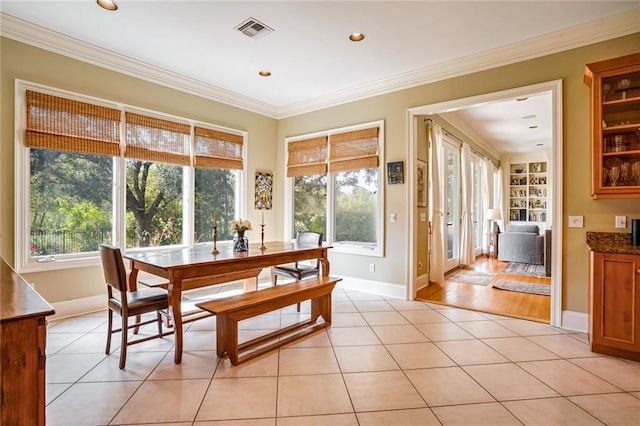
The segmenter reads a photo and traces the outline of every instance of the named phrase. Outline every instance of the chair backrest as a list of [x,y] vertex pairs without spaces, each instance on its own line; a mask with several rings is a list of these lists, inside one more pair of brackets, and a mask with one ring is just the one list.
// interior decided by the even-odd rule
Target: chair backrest
[[[314,232],[310,231],[302,231],[297,233],[296,238],[296,243],[298,247],[318,246],[322,245],[323,233]],[[306,265],[310,265],[317,269],[319,268],[319,262],[317,258],[313,263],[306,261],[302,262],[296,262],[296,267],[301,263]]]
[[111,245],[101,244],[99,248],[106,284],[116,289],[121,292],[127,292],[127,276],[120,249]]
[[298,246],[318,246],[322,244],[323,234],[315,232],[307,231],[302,231],[297,233],[296,242]]

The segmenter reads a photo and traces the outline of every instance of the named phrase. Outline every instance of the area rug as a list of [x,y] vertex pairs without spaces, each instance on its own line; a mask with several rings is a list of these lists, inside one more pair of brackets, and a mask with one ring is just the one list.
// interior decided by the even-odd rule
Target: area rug
[[485,286],[489,284],[498,274],[493,273],[489,273],[470,270],[460,269],[449,275],[445,276],[445,281],[450,282],[462,283],[469,284]]
[[502,272],[508,274],[525,275],[530,276],[545,277],[545,270],[544,265],[540,265],[521,263],[509,262],[508,264]]
[[500,280],[491,287],[503,290],[534,294],[550,296],[551,285],[547,285],[514,281]]

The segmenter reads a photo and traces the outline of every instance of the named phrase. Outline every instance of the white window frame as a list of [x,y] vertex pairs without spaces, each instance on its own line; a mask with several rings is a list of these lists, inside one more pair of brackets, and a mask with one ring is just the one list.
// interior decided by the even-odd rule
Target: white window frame
[[[378,172],[378,193],[376,209],[378,213],[376,220],[376,232],[378,236],[378,241],[375,247],[366,243],[339,243],[334,242],[335,228],[335,175],[328,172],[327,185],[327,216],[325,241],[333,247],[332,252],[336,252],[369,256],[374,257],[384,257],[385,238],[384,231],[384,193],[385,187],[384,180],[385,176],[384,171],[384,119],[371,122],[286,138],[285,137],[284,163],[284,173],[286,177],[286,166],[288,158],[288,144],[296,141],[315,138],[376,127],[379,129],[378,136],[379,147],[378,152],[379,161]],[[284,231],[284,237],[286,241],[295,239],[293,207],[294,187],[294,178],[288,176],[285,180]]]
[[[15,203],[14,207],[15,225],[14,245],[15,251],[15,268],[20,273],[36,272],[101,265],[98,251],[39,257],[31,257],[30,251],[30,148],[25,146],[24,139],[26,124],[26,91],[30,90],[121,110],[123,115],[125,111],[133,112],[191,125],[191,144],[193,149],[193,127],[197,125],[243,136],[243,170],[236,170],[236,210],[241,218],[247,216],[246,192],[247,172],[248,133],[241,131],[185,118],[157,112],[72,92],[22,80],[15,79],[15,185]],[[163,250],[173,247],[191,247],[213,243],[194,243],[194,221],[195,175],[193,166],[183,166],[183,243],[179,245],[143,248],[126,248],[126,195],[123,189],[126,185],[126,160],[124,154],[124,119],[121,123],[121,153],[119,157],[114,157],[113,190],[113,209],[112,213],[115,243],[124,252]],[[190,150],[192,157],[195,150]]]

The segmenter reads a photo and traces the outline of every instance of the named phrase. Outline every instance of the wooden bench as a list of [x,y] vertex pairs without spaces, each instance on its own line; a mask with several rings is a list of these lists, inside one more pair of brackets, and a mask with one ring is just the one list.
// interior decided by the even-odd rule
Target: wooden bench
[[[199,303],[196,306],[217,316],[216,339],[218,356],[222,357],[227,353],[233,366],[240,364],[304,336],[326,327],[330,326],[332,307],[331,294],[336,283],[342,279],[323,276],[273,287],[226,298]],[[238,345],[238,321],[253,317],[301,302],[307,300],[311,300],[311,314],[309,319],[281,329]],[[240,357],[241,353],[252,349],[256,349]],[[323,318],[324,322],[316,324],[319,317]],[[299,329],[303,330],[294,334],[290,334]],[[273,340],[276,340],[265,346],[261,346]]]

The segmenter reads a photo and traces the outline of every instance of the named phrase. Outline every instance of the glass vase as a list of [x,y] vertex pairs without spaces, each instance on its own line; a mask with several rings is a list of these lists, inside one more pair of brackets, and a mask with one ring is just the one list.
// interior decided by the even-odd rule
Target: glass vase
[[236,252],[247,252],[249,249],[249,243],[248,238],[243,234],[245,233],[239,233],[234,236],[233,241],[233,251]]

